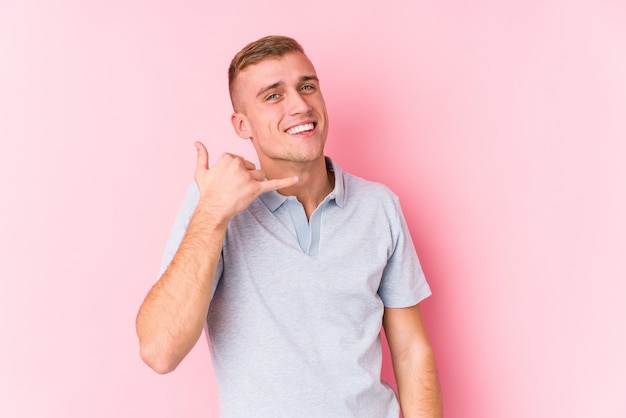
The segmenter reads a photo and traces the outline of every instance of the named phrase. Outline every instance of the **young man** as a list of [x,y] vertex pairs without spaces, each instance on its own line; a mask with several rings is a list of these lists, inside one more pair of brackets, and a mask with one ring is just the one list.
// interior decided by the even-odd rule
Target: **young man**
[[419,303],[430,294],[396,197],[384,186],[351,176],[323,154],[329,120],[315,69],[299,44],[291,38],[271,36],[249,44],[233,58],[229,71],[229,87],[234,110],[231,120],[236,133],[254,145],[262,169],[238,156],[224,153],[210,169],[205,145],[196,142],[198,157],[194,184],[189,190],[171,234],[164,258],[162,276],[146,296],[136,320],[142,359],[158,373],[172,372],[196,343],[206,323],[218,382],[222,417],[396,417],[400,411],[394,392],[380,378],[381,357],[380,328],[384,325],[399,390],[399,402],[405,417],[440,417],[442,408],[433,353],[422,322]]

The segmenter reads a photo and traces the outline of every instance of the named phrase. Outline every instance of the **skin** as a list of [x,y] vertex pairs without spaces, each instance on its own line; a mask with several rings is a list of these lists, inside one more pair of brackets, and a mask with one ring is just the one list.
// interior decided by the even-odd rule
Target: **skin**
[[425,417],[443,417],[443,408],[438,377],[433,350],[426,333],[419,304],[405,308],[384,308],[383,325],[389,346],[396,380],[401,408],[404,418]]
[[208,165],[208,152],[199,141],[196,145],[198,156],[195,179],[200,191],[200,198],[181,244],[170,265],[156,284],[150,290],[140,308],[135,322],[140,344],[140,355],[145,362],[158,373],[167,373],[173,371],[196,343],[201,334],[210,303],[213,281],[228,223],[235,215],[248,206],[259,195],[270,190],[276,190],[293,185],[299,180],[295,177],[263,181],[265,174],[262,170],[256,170],[254,164],[236,155],[224,153],[210,169]]
[[[232,114],[231,121],[237,135],[250,141],[256,150],[261,166],[269,178],[279,178],[287,176],[297,176],[301,181],[281,191],[283,194],[296,196],[309,216],[332,189],[334,182],[328,175],[323,152],[328,130],[328,118],[324,101],[315,70],[309,59],[302,53],[290,53],[279,58],[266,60],[242,71],[237,78],[235,85],[236,108],[241,110]],[[307,122],[314,123],[314,129],[305,133],[290,135],[288,129]]]
[[[198,152],[195,180],[200,191],[200,198],[182,242],[170,265],[156,284],[150,290],[140,308],[136,321],[142,359],[159,374],[173,371],[197,342],[202,332],[210,303],[213,281],[228,223],[237,214],[249,206],[256,197],[265,192],[275,190],[282,194],[296,196],[309,216],[334,187],[334,178],[327,172],[323,153],[328,130],[328,115],[315,70],[309,59],[302,53],[289,53],[279,58],[267,59],[240,72],[235,83],[236,112],[230,117],[233,127],[238,136],[251,142],[257,153],[262,169],[258,171],[252,163],[234,154],[223,154],[211,168],[207,151],[202,142],[195,143]],[[398,385],[400,402],[405,418],[442,416],[441,400],[433,353],[422,320],[419,304],[409,308],[385,309],[383,321]],[[290,131],[292,127],[313,123],[313,129],[298,133]]]

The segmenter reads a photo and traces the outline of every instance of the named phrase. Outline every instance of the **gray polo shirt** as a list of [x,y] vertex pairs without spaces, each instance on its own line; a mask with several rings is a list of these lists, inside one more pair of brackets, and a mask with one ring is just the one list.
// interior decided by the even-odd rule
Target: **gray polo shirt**
[[[343,172],[338,165],[327,159],[327,166],[335,173],[335,187],[307,221],[303,206],[296,199],[271,192],[262,195],[230,222],[225,239],[214,292],[207,319],[210,347],[219,387],[221,413],[224,418],[329,417],[399,417],[399,405],[390,386],[380,380],[381,358],[380,332],[384,307],[406,307],[415,305],[430,294],[396,196],[386,187]],[[180,243],[199,197],[195,183],[189,189],[172,231],[163,260],[162,271],[168,265]]]

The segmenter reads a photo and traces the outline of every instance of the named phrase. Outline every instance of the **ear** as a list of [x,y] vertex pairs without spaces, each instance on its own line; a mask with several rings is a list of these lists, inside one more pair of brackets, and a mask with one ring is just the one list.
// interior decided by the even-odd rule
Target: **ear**
[[231,116],[231,122],[236,133],[240,137],[244,139],[248,139],[252,136],[248,128],[248,122],[246,117],[244,114],[235,112]]

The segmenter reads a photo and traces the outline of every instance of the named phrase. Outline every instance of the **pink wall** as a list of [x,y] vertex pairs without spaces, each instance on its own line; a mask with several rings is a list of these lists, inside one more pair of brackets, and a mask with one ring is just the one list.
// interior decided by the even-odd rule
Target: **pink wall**
[[626,335],[624,331],[626,280],[626,53],[626,8],[621,1],[356,1],[321,0],[307,3],[280,0],[225,2],[109,2],[4,0],[0,5],[0,247],[2,286],[0,293],[1,336],[0,409],[1,417],[216,417],[215,389],[205,344],[200,343],[175,373],[163,377],[153,373],[139,361],[133,320],[140,301],[155,277],[168,229],[195,166],[194,140],[203,139],[214,156],[227,150],[253,157],[252,149],[231,132],[225,73],[231,55],[248,41],[273,32],[298,37],[318,67],[331,117],[329,153],[354,173],[385,182],[400,195],[419,253],[435,294],[423,306],[436,350],[448,418],[625,417]]

